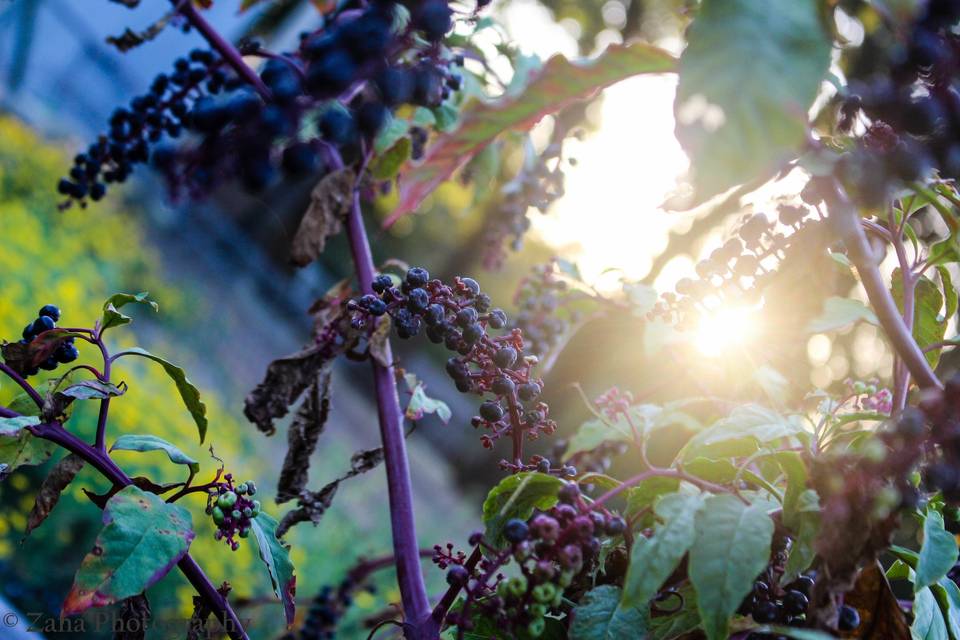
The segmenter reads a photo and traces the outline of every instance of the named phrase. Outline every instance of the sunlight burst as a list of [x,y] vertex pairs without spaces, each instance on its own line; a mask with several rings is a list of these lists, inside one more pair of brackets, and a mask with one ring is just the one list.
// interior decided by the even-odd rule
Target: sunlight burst
[[725,354],[735,347],[742,347],[750,338],[751,333],[755,331],[757,327],[756,309],[749,307],[722,307],[704,314],[701,318],[693,340],[696,347],[704,356],[715,357]]

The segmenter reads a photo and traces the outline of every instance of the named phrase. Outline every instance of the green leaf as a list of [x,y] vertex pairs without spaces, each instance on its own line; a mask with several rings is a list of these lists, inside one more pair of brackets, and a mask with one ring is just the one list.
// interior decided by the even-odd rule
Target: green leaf
[[825,299],[822,313],[808,323],[807,328],[808,333],[822,333],[847,327],[860,321],[864,321],[876,325],[880,322],[873,311],[861,301],[853,299],[833,296]]
[[[440,137],[431,145],[423,162],[406,173],[401,181],[400,200],[394,211],[384,224],[388,226],[404,215],[415,210],[424,199],[461,167],[502,133],[511,130],[529,130],[546,115],[556,112],[575,101],[590,97],[601,89],[631,76],[648,73],[664,73],[674,69],[675,60],[668,52],[640,43],[628,46],[612,45],[598,58],[584,63],[573,63],[561,56],[552,57],[534,77],[530,78],[523,91],[491,103],[475,101],[463,106],[460,113],[460,123],[456,131]],[[440,114],[434,111],[441,127]]]
[[942,515],[937,511],[930,509],[925,516],[923,527],[923,544],[920,551],[916,569],[915,591],[933,584],[945,576],[958,560],[958,549],[955,537],[944,529],[944,523]]
[[703,457],[698,457],[683,464],[684,471],[707,481],[722,484],[731,482],[737,477],[737,468],[731,461],[724,459],[720,460],[716,460]]
[[460,114],[459,108],[449,103],[444,103],[432,110],[435,120],[434,126],[438,131],[446,133],[451,131],[456,128]]
[[84,380],[59,392],[58,394],[78,400],[104,399],[124,395],[126,389],[124,385],[118,386],[96,380]]
[[200,442],[203,443],[206,434],[208,423],[206,415],[206,407],[200,398],[199,390],[190,382],[182,368],[176,366],[171,363],[140,348],[131,348],[117,355],[138,355],[152,360],[160,364],[170,378],[174,381],[183,402],[193,418],[198,428]]
[[829,65],[832,42],[823,29],[817,0],[704,0],[687,33],[687,44],[679,63],[679,82],[675,106],[678,137],[692,162],[697,203],[733,186],[771,175],[783,160],[796,156],[804,145],[807,128],[807,113],[816,96]]
[[260,558],[267,567],[275,594],[283,604],[287,625],[292,624],[295,616],[295,600],[296,580],[295,569],[289,557],[289,547],[285,545],[276,537],[277,521],[263,511],[257,517],[252,520],[252,529],[258,545]]
[[696,517],[696,539],[690,551],[688,573],[697,592],[699,611],[708,640],[721,640],[726,639],[730,618],[751,589],[756,576],[767,566],[770,555],[770,546],[774,528],[773,522],[761,505],[746,505],[733,495],[722,494],[710,497]]
[[578,453],[592,450],[604,442],[611,441],[635,442],[633,427],[636,427],[637,435],[641,437],[657,430],[676,425],[692,428],[699,426],[689,415],[679,410],[677,406],[660,406],[651,404],[632,405],[628,410],[629,415],[619,414],[615,420],[596,418],[583,423],[570,440],[564,454],[565,460]]
[[93,549],[83,560],[63,607],[64,615],[78,614],[93,606],[105,606],[139,594],[165,576],[187,552],[194,535],[190,513],[182,507],[164,502],[161,498],[131,485],[117,492],[107,503],[103,515],[104,527],[97,536]]
[[960,637],[960,589],[954,581],[948,578],[943,578],[935,585],[931,585],[931,590],[937,600],[952,640],[958,640]]
[[821,517],[819,512],[806,512],[794,517],[792,530],[793,536],[793,542],[788,553],[787,560],[780,582],[781,586],[786,587],[811,566],[816,556],[814,544],[819,531]]
[[936,598],[929,587],[924,587],[915,594],[913,605],[913,611],[914,619],[910,629],[912,640],[949,640],[949,633],[943,616]]
[[622,418],[616,422],[612,423],[599,418],[595,418],[583,423],[570,439],[564,454],[564,461],[579,453],[593,450],[605,442],[618,441],[633,443],[633,438],[626,423]]
[[411,157],[412,149],[412,144],[411,139],[407,137],[403,137],[397,141],[394,145],[376,159],[372,165],[370,172],[374,179],[383,181],[393,179],[399,172],[404,163]]
[[804,433],[805,429],[799,416],[785,416],[775,411],[755,404],[737,406],[728,416],[719,420],[708,428],[694,436],[684,449],[684,459],[690,459],[702,453],[704,448],[723,442],[747,438],[763,443]]
[[564,482],[554,476],[537,472],[525,472],[505,477],[488,494],[483,505],[483,521],[486,528],[486,537],[494,547],[498,548],[503,544],[502,531],[507,521],[513,518],[528,519],[532,514],[534,509],[547,510],[558,502],[557,494]]
[[[649,623],[650,629],[649,640],[672,640],[683,637],[700,627],[700,620],[697,605],[695,592],[689,584],[685,584],[677,591],[682,600],[682,605],[678,612],[668,615],[660,615],[651,617]],[[677,599],[675,595],[673,598],[662,603],[664,607],[674,607],[673,601]]]
[[121,450],[141,452],[156,451],[164,451],[172,463],[187,465],[193,475],[199,471],[199,463],[172,444],[158,437],[151,435],[142,435],[126,434],[119,437],[109,451]]
[[374,151],[377,156],[382,155],[397,144],[397,143],[406,136],[411,124],[406,120],[391,115],[386,123],[380,130],[374,141]]
[[799,452],[786,451],[777,453],[773,457],[787,477],[787,487],[784,495],[783,510],[784,525],[792,527],[798,515],[799,500],[802,493],[807,490],[808,471],[802,457]]
[[411,392],[411,396],[405,411],[405,416],[408,420],[415,421],[422,419],[425,414],[436,414],[444,423],[448,423],[452,416],[452,412],[446,403],[428,396],[423,382],[418,379],[416,375],[408,373],[403,376],[406,383]]
[[646,608],[621,606],[621,589],[612,585],[602,585],[587,592],[572,612],[573,620],[570,626],[569,640],[632,640],[643,637],[648,625]]
[[621,604],[625,607],[645,607],[674,571],[694,541],[696,533],[694,527],[695,517],[704,504],[704,498],[701,494],[693,495],[674,493],[660,497],[654,510],[660,521],[651,537],[637,536],[633,546],[628,570],[625,580]]
[[[26,427],[39,424],[41,420],[35,416],[20,416],[12,418],[0,418],[0,463],[3,467],[1,475],[6,475],[21,466],[39,465],[45,462],[53,455],[57,447],[54,443],[34,436]],[[36,410],[36,406],[31,402],[31,406]]]
[[146,292],[135,294],[130,294],[122,293],[111,296],[105,303],[103,307],[103,315],[101,321],[101,331],[114,327],[129,324],[133,320],[129,317],[117,311],[124,306],[131,303],[145,304],[150,306],[156,312],[160,311],[157,303],[149,298],[149,294]]
[[624,515],[631,518],[644,509],[652,506],[659,496],[677,491],[680,483],[678,479],[658,476],[654,476],[643,481],[637,486],[626,491],[627,504]]
[[957,312],[960,301],[957,290],[952,283],[952,277],[949,270],[944,266],[938,266],[937,270],[940,276],[945,300],[945,308],[943,320],[948,322]]
[[[915,285],[915,308],[914,313],[913,336],[921,348],[943,341],[946,329],[946,322],[940,318],[940,310],[943,305],[944,300],[938,286],[930,279],[922,275]],[[899,268],[894,270],[892,278],[892,294],[897,304],[898,309],[903,310],[903,284]],[[933,349],[924,354],[931,367],[935,367],[940,357],[940,349]]]

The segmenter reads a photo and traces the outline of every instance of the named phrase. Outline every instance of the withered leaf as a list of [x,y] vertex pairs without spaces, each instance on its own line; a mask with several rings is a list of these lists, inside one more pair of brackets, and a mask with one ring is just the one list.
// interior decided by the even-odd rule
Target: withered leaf
[[166,27],[176,12],[169,12],[144,29],[139,31],[134,31],[128,27],[124,31],[120,36],[108,36],[105,41],[123,53],[130,50],[156,38]]
[[328,174],[322,178],[312,191],[310,203],[302,219],[293,240],[291,251],[291,259],[294,264],[300,267],[306,266],[315,260],[324,250],[327,238],[342,232],[343,221],[350,209],[355,183],[354,171],[345,168]]
[[82,333],[68,331],[64,328],[55,328],[42,333],[27,344],[2,342],[0,349],[4,362],[20,374],[24,373],[31,368],[39,365],[51,355],[63,341],[70,337],[84,337]]
[[866,640],[911,640],[910,625],[878,561],[866,566],[859,574],[852,590],[845,594],[844,603],[857,609],[861,617],[861,623],[857,629],[852,632],[839,634],[845,638],[862,638]]
[[123,600],[119,606],[118,618],[115,624],[114,640],[143,640],[146,636],[146,630],[152,615],[151,608],[144,592],[140,594]]
[[389,341],[390,331],[392,322],[388,315],[383,315],[378,318],[376,322],[376,328],[370,336],[368,342],[369,355],[379,364],[384,367],[389,367],[393,364]]
[[249,420],[254,423],[261,432],[271,435],[275,432],[274,421],[286,415],[290,407],[310,385],[316,378],[320,370],[329,358],[321,345],[313,345],[301,351],[276,360],[269,365],[264,379],[245,399],[244,413]]
[[198,596],[193,596],[193,601],[194,609],[188,624],[187,640],[204,640],[209,637],[206,627],[209,618],[212,612],[202,597]]
[[318,439],[325,427],[330,409],[330,397],[331,365],[323,366],[305,397],[288,432],[288,448],[279,480],[276,500],[278,504],[286,502],[300,495],[305,488],[308,481],[310,458],[315,450]]
[[48,517],[58,502],[62,492],[74,479],[85,464],[82,458],[71,452],[59,461],[51,470],[43,482],[36,496],[34,505],[28,516],[24,537],[26,537]]
[[302,522],[310,521],[317,525],[331,505],[340,484],[344,481],[373,469],[383,461],[383,448],[375,448],[354,453],[351,458],[351,469],[340,477],[324,486],[321,490],[316,492],[306,491],[301,492],[298,501],[298,507],[284,515],[277,529],[277,538],[281,537],[293,526]]

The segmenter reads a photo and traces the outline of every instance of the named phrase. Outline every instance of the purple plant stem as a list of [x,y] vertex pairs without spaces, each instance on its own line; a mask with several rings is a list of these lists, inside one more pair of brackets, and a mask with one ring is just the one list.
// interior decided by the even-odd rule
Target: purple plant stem
[[[65,429],[59,423],[53,422],[28,427],[34,435],[55,443],[80,457],[116,485],[123,487],[131,485],[132,481],[105,452],[93,448]],[[177,564],[181,571],[210,608],[230,638],[234,640],[249,640],[241,622],[224,596],[219,593],[214,585],[192,557],[187,553]]]
[[[918,279],[908,261],[903,240],[902,228],[896,227],[896,231],[891,233],[891,238],[898,260],[903,291],[903,309],[902,318],[907,328],[912,334],[914,326],[916,285]],[[904,364],[902,359],[898,356],[895,367],[893,398],[893,415],[897,414],[905,408],[910,382],[910,373]],[[891,226],[893,221],[891,215]]]
[[[419,560],[419,547],[417,542],[408,457],[394,369],[392,365],[384,366],[372,358],[380,431],[384,453],[384,462],[386,469],[394,554],[405,619],[411,627],[407,627],[410,640],[421,640],[438,637],[438,626],[432,624],[428,598]],[[371,295],[375,268],[366,231],[363,224],[358,181],[352,196],[352,206],[348,217],[347,233],[354,265],[361,291]],[[386,362],[393,362],[389,341],[385,341],[382,352]]]
[[943,387],[905,323],[879,271],[876,258],[863,229],[859,213],[839,184],[835,183],[829,218],[843,240],[858,273],[869,300],[891,344],[918,385],[922,389]]
[[213,49],[217,51],[228,65],[234,69],[239,76],[252,86],[265,101],[269,101],[272,97],[270,91],[252,68],[244,62],[241,54],[234,46],[221,36],[217,30],[210,25],[194,6],[192,1],[182,2],[172,0],[178,11],[182,15],[193,25]]
[[[462,585],[451,585],[433,610],[432,615],[434,621],[437,625],[441,625],[450,608],[454,603],[462,588]],[[482,552],[479,546],[474,549],[464,566],[471,574],[482,558]]]
[[[109,396],[101,400],[99,411],[95,442],[95,448],[101,452],[106,452],[105,439],[106,427],[110,403],[110,398]],[[100,350],[104,361],[103,375],[102,379],[109,384],[110,381],[112,362],[101,334],[96,336],[96,343]]]
[[4,363],[0,362],[0,371],[10,378],[28,394],[38,407],[42,407],[44,403],[43,399],[29,383],[19,374],[7,365]]
[[7,418],[17,417],[18,415],[17,413],[5,407],[0,406],[0,417]]

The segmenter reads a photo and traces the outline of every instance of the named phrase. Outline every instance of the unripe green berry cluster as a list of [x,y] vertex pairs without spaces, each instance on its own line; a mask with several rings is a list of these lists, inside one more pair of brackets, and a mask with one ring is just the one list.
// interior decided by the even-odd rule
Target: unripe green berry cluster
[[237,538],[248,538],[252,522],[261,513],[261,502],[252,498],[257,494],[257,487],[252,480],[234,485],[232,474],[225,474],[223,482],[218,483],[209,489],[207,512],[212,518],[217,528],[215,535],[216,540],[223,540],[235,551],[240,547]]

